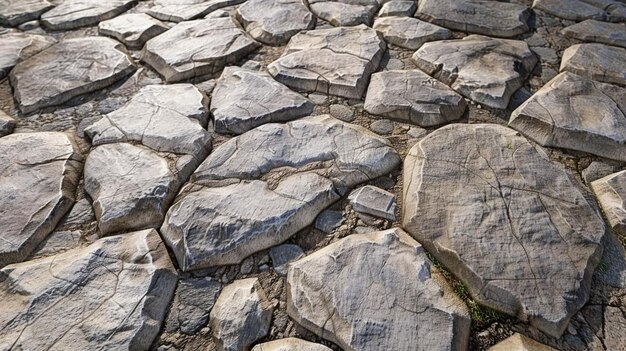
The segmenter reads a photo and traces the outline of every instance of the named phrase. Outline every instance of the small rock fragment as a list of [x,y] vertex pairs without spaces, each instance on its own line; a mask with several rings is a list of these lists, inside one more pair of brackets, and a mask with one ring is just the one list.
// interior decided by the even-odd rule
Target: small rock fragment
[[371,215],[377,217],[386,219],[395,222],[396,196],[391,193],[370,185],[367,185],[352,191],[348,198],[354,211]]
[[378,14],[379,17],[392,16],[402,16],[411,17],[416,11],[417,7],[415,1],[393,0],[387,2],[383,4]]
[[316,19],[303,2],[303,0],[248,0],[237,9],[236,16],[248,33],[255,39],[265,44],[272,45],[280,45],[285,43],[294,35],[301,31],[315,28]]
[[221,284],[213,278],[207,277],[202,278],[187,278],[179,281],[166,322],[166,326],[165,330],[172,333],[179,329],[183,334],[192,335],[207,325],[209,318],[209,314],[217,299],[221,289]]
[[591,182],[591,186],[606,217],[611,228],[616,232],[626,236],[626,208],[625,204],[626,196],[626,171],[621,171]]
[[300,258],[304,256],[304,252],[302,250],[298,245],[290,244],[283,244],[270,249],[269,254],[272,261],[272,265],[277,273],[282,276],[287,276],[287,264]]
[[548,346],[542,344],[536,341],[518,333],[517,333],[489,348],[488,351],[556,351],[556,350]]
[[1,110],[0,111],[0,137],[2,137],[12,133],[15,127],[16,123],[16,121],[11,117]]
[[452,33],[449,30],[427,22],[422,21],[418,19],[410,17],[398,17],[392,16],[378,18],[374,23],[373,27],[376,31],[381,33],[384,39],[391,44],[404,48],[412,50],[416,50],[427,42],[448,39]]
[[329,210],[325,210],[319,214],[315,222],[315,228],[316,228],[326,233],[331,233],[333,230],[341,225],[343,219],[340,211]]

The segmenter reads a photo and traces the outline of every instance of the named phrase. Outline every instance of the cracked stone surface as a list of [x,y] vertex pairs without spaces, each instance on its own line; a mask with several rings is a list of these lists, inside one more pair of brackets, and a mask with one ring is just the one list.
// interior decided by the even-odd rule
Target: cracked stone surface
[[130,49],[141,49],[146,41],[170,29],[163,23],[143,13],[136,13],[134,14],[125,14],[106,21],[100,22],[98,29],[100,34],[112,37],[123,43]]
[[209,277],[203,278],[186,278],[179,281],[169,314],[166,320],[166,331],[173,332],[179,329],[182,333],[190,335],[195,333],[208,324],[209,318],[209,313],[213,307],[223,286],[219,282]]
[[29,34],[16,32],[7,33],[0,36],[0,47],[2,47],[2,51],[0,53],[0,80],[6,77],[11,69],[18,63],[29,58],[56,43],[55,39],[49,36],[43,35]]
[[512,113],[509,126],[519,131],[543,146],[547,146],[582,151],[617,160],[626,161],[626,89],[614,85],[597,82],[569,72],[565,72],[560,74],[548,83]]
[[514,3],[477,0],[420,0],[418,6],[416,17],[434,24],[454,30],[491,36],[509,38],[527,32],[529,28],[528,21],[531,15],[531,11],[526,6]]
[[622,48],[601,44],[591,43],[573,45],[564,51],[560,68],[561,72],[566,71],[578,74],[602,82],[626,85],[626,48]]
[[47,29],[54,30],[67,30],[94,25],[101,21],[113,18],[128,10],[132,7],[137,4],[138,0],[109,0],[105,1],[99,0],[64,0],[61,4],[46,12],[41,17],[41,22]]
[[389,17],[383,17],[379,18],[374,22],[373,29],[380,33],[387,42],[407,49],[416,50],[427,42],[448,39],[451,34],[449,30],[411,17],[401,17],[391,16]]
[[9,76],[11,84],[14,90],[14,96],[22,113],[29,113],[45,107],[59,105],[79,95],[98,90],[104,88],[133,73],[137,69],[121,44],[114,40],[102,37],[85,37],[83,38],[65,39],[24,61],[17,64],[11,71]]
[[419,70],[395,70],[379,72],[372,75],[364,105],[365,110],[374,115],[379,115],[422,126],[437,126],[461,118],[467,106],[464,98],[444,84]]
[[0,0],[0,25],[5,26],[17,26],[23,23],[38,19],[41,14],[55,6],[46,0]]
[[263,343],[259,344],[252,348],[252,351],[320,351],[330,351],[333,350],[323,345],[314,343],[297,338],[291,337],[292,338],[287,338]]
[[257,278],[249,278],[236,281],[224,287],[213,308],[210,315],[210,323],[212,334],[217,342],[217,351],[231,351],[246,350],[256,341],[266,336],[269,331],[270,324],[274,307],[267,298]]
[[156,231],[149,230],[101,239],[89,246],[46,258],[10,265],[0,270],[0,297],[4,305],[0,312],[0,349],[42,350],[47,349],[148,349],[157,333],[176,285],[176,272]]
[[326,21],[335,26],[356,26],[361,24],[366,25],[371,25],[372,20],[379,7],[379,3],[375,0],[308,0],[309,7],[316,16]]
[[596,42],[626,48],[626,26],[618,23],[610,23],[594,20],[585,20],[585,21],[569,26],[563,29],[562,32],[565,36],[588,42]]
[[403,1],[393,0],[384,3],[380,10],[378,14],[379,17],[390,16],[406,16],[408,17],[413,16],[417,9],[416,2],[414,1]]
[[77,152],[77,147],[67,134],[56,132],[41,132],[37,133],[27,133],[13,134],[0,138],[0,207],[0,227],[3,231],[0,235],[0,267],[13,263],[23,261],[55,227],[74,202],[74,196],[82,168],[81,159]]
[[345,27],[313,30],[300,33],[291,38],[282,56],[268,66],[269,73],[278,81],[294,89],[309,92],[317,92],[351,98],[359,99],[365,91],[370,76],[378,67],[386,47],[384,41],[379,38],[376,31],[363,25],[352,27]]
[[[182,269],[188,270],[227,264],[236,264],[253,253],[281,243],[300,230],[313,223],[318,214],[335,201],[350,188],[369,179],[373,179],[391,172],[399,163],[399,157],[386,141],[359,127],[342,122],[326,115],[305,118],[285,124],[266,124],[232,139],[216,148],[198,168],[169,211],[160,232],[173,251]],[[250,155],[254,152],[254,162],[250,162]],[[308,184],[304,188],[297,184]]]
[[212,18],[179,23],[166,32],[148,41],[141,54],[142,60],[148,64],[163,76],[167,82],[175,82],[204,75],[217,73],[226,65],[235,63],[259,47],[260,45],[252,39],[230,18]]
[[16,123],[15,119],[14,119],[1,110],[0,111],[0,137],[2,137],[12,133],[15,127]]
[[274,80],[271,75],[265,72],[249,70],[237,67],[226,67],[220,77],[212,94],[210,111],[213,116],[216,133],[227,133],[240,134],[266,123],[275,122],[285,122],[309,115],[313,112],[314,105],[306,98]]
[[237,9],[236,17],[250,35],[255,39],[265,44],[272,45],[281,45],[289,41],[291,37],[301,31],[314,28],[316,23],[315,17],[312,14],[302,0],[248,0]]
[[466,350],[469,336],[470,321],[467,309],[459,299],[449,291],[444,291],[432,274],[423,247],[399,228],[386,231],[352,235],[331,244],[291,264],[289,268],[287,280],[287,312],[298,323],[321,337],[337,344],[345,350]]
[[530,50],[527,44],[522,41],[503,39],[498,39],[476,35],[471,35],[460,39],[450,40],[426,43],[413,55],[413,60],[420,69],[443,82],[462,95],[486,106],[502,109],[506,108],[512,96],[523,84],[537,62],[537,58]]
[[465,284],[476,301],[489,307],[515,316],[547,334],[557,338],[563,334],[571,317],[585,304],[588,299],[592,274],[602,254],[602,241],[605,231],[602,219],[564,169],[550,161],[544,153],[514,131],[503,126],[483,124],[445,126],[430,134],[410,149],[404,164],[404,197],[402,227],[423,244],[425,248]]
[[574,21],[582,21],[588,19],[593,19],[606,21],[617,22],[626,20],[626,5],[618,1],[606,0],[534,0],[532,7],[535,9],[540,10],[555,16]]
[[626,195],[626,171],[616,172],[603,178],[596,180],[591,183],[591,187],[595,194],[606,218],[609,224],[614,231],[623,235],[626,234],[626,208],[624,202]]
[[148,10],[148,14],[160,20],[171,22],[182,22],[197,19],[205,16],[215,11],[225,7],[236,5],[243,3],[246,0],[155,0],[154,5]]

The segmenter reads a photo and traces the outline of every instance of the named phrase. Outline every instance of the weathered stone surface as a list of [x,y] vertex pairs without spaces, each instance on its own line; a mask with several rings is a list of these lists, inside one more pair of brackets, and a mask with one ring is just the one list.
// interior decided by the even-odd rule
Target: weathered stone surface
[[255,39],[263,43],[270,45],[280,45],[285,43],[294,35],[301,31],[315,28],[316,19],[303,2],[303,0],[248,0],[237,9],[236,16],[248,33]]
[[591,43],[572,45],[563,52],[560,71],[567,71],[581,75],[597,81],[626,85],[626,49],[602,44]]
[[176,272],[156,231],[148,230],[101,239],[87,247],[71,250],[55,256],[7,266],[0,271],[0,298],[3,302],[3,307],[0,311],[0,349],[45,350],[50,349],[69,350],[112,349],[147,350],[157,334],[176,285]]
[[538,60],[524,41],[497,39],[475,35],[471,35],[461,39],[426,43],[413,55],[413,59],[419,68],[443,82],[462,95],[482,104],[495,108],[506,109],[513,93],[521,87]]
[[289,338],[275,340],[268,342],[256,345],[251,351],[331,351],[331,349],[323,345],[310,342],[300,339],[291,337]]
[[414,1],[393,0],[383,4],[378,14],[379,17],[392,16],[405,16],[409,17],[414,15],[417,9],[416,2]]
[[286,276],[287,272],[287,264],[304,256],[303,250],[298,246],[294,244],[283,244],[270,249],[269,253],[274,269],[278,274],[282,276]]
[[16,123],[16,121],[1,110],[0,111],[0,137],[7,135],[12,133],[15,127]]
[[370,76],[378,67],[386,47],[384,41],[380,39],[375,31],[363,25],[353,27],[345,27],[315,30],[302,32],[292,37],[282,57],[268,65],[269,72],[278,81],[292,88],[309,92],[318,92],[350,98],[360,99],[364,92]]
[[296,321],[319,336],[334,342],[345,350],[467,350],[469,337],[470,319],[464,304],[450,291],[444,291],[431,276],[430,267],[424,251],[421,246],[400,229],[349,236],[322,249],[290,265],[287,280],[287,312]]
[[326,233],[331,233],[333,230],[341,225],[343,219],[342,216],[342,212],[334,210],[325,210],[320,213],[315,222],[315,228],[316,228]]
[[562,32],[565,36],[577,39],[583,41],[602,43],[626,48],[626,26],[622,24],[602,22],[595,20],[585,20],[585,21],[572,25],[563,29]]
[[213,307],[217,299],[221,289],[221,285],[217,280],[208,277],[202,278],[189,278],[180,280],[166,322],[166,326],[165,330],[172,333],[178,330],[185,334],[191,334],[195,333],[208,324],[209,318],[209,313]]
[[360,183],[389,173],[399,164],[399,157],[386,141],[357,126],[344,123],[326,115],[305,118],[285,124],[266,124],[232,139],[221,145],[200,165],[171,208],[161,229],[162,234],[176,256],[182,269],[187,270],[219,265],[236,264],[252,253],[280,244],[300,230],[311,224],[319,213],[335,201],[350,188]]
[[13,134],[0,138],[0,207],[0,226],[2,230],[0,237],[0,267],[24,260],[55,227],[72,205],[82,166],[73,141],[65,133],[43,132]]
[[150,65],[163,76],[169,82],[173,82],[219,72],[226,65],[235,63],[259,47],[260,45],[249,37],[231,18],[213,18],[209,19],[184,22],[178,24],[166,32],[148,41],[142,52],[142,60]]
[[128,47],[132,49],[141,49],[146,41],[166,31],[168,28],[165,24],[143,13],[137,13],[133,14],[125,14],[109,20],[99,23],[99,34],[112,37],[123,43]]
[[314,105],[300,94],[294,92],[282,84],[277,82],[266,72],[248,70],[237,67],[226,67],[223,72],[212,95],[210,111],[214,118],[215,132],[240,134],[266,123],[273,122],[285,122],[309,115],[313,112]]
[[581,175],[586,184],[590,185],[589,184],[594,181],[609,175],[619,170],[618,162],[612,162],[604,160],[597,160],[590,163],[591,164],[582,171]]
[[136,68],[121,44],[112,39],[101,37],[86,37],[64,40],[15,66],[9,75],[14,94],[20,109],[23,113],[29,113],[45,107],[59,105],[79,95],[98,90],[108,86],[122,78],[134,72]]
[[41,17],[41,23],[47,28],[53,30],[67,30],[94,25],[101,21],[110,19],[126,11],[136,4],[139,0],[109,0],[105,1],[99,0],[64,0],[61,4],[49,11],[44,13]]
[[447,86],[419,70],[399,70],[373,73],[366,97],[364,107],[367,112],[423,126],[435,126],[461,118],[467,107],[465,99]]
[[379,5],[376,0],[340,0],[336,1],[328,0],[308,0],[309,7],[316,16],[326,21],[335,26],[356,26],[361,24],[370,25],[373,17],[378,9]]
[[613,230],[623,235],[626,234],[626,207],[624,201],[626,197],[626,171],[621,171],[591,182],[591,186],[596,196],[605,216]]
[[182,22],[200,18],[224,7],[236,5],[243,3],[246,0],[156,0],[153,6],[148,10],[148,14],[160,20],[171,22]]
[[217,350],[222,351],[233,351],[246,350],[256,341],[266,336],[269,331],[273,308],[272,304],[267,299],[257,278],[250,278],[236,281],[229,285],[225,286],[218,298],[210,314],[210,323],[212,334],[217,342]]
[[488,349],[488,351],[556,351],[556,350],[548,346],[542,344],[532,339],[518,333],[516,333],[508,338],[500,342]]
[[570,319],[585,303],[588,297],[592,274],[602,254],[602,240],[605,230],[603,221],[562,167],[551,162],[548,157],[515,131],[499,125],[482,124],[462,125],[445,126],[430,134],[410,149],[404,164],[404,186],[403,227],[466,285],[473,298],[480,303],[515,316],[548,334],[558,338],[566,328]]
[[617,160],[626,161],[626,89],[614,85],[597,82],[569,72],[565,72],[560,74],[542,88],[512,113],[509,125],[540,144],[546,146],[577,150]]
[[384,39],[389,43],[408,49],[415,50],[422,46],[425,42],[448,39],[452,33],[449,30],[411,17],[393,17],[381,17],[376,20],[373,27],[377,32],[381,33]]
[[0,0],[0,25],[7,26],[14,26],[14,27],[26,22],[38,19],[40,15],[55,6],[46,0]]
[[526,6],[512,3],[477,0],[420,0],[418,6],[416,17],[434,24],[454,30],[491,36],[509,38],[527,32],[529,28],[528,23],[531,13]]
[[7,33],[0,36],[0,46],[2,49],[0,52],[0,80],[7,76],[10,70],[18,63],[33,56],[34,55],[56,43],[55,39],[50,36],[30,34],[16,32]]
[[386,219],[391,221],[395,220],[396,199],[395,195],[384,190],[370,185],[366,185],[353,191],[348,197],[350,204],[354,211]]
[[578,21],[582,21],[588,19],[592,19],[610,21],[616,22],[625,20],[626,9],[623,8],[624,4],[614,1],[609,0],[605,1],[575,0],[534,0],[532,7],[552,15],[569,20]]

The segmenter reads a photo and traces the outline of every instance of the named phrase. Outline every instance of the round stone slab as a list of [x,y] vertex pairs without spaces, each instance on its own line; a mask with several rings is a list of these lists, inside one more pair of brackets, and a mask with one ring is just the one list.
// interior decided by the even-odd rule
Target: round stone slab
[[136,68],[126,52],[122,44],[112,39],[101,37],[85,37],[65,40],[16,65],[9,75],[15,98],[22,113],[29,113],[45,107],[59,105],[79,95],[105,88],[122,78],[134,72]]
[[287,284],[287,312],[299,324],[321,337],[336,343],[345,350],[452,350],[467,350],[470,327],[470,319],[464,303],[450,291],[445,291],[431,275],[429,262],[421,246],[399,228],[385,231],[349,236],[291,264],[288,271]]
[[515,316],[554,337],[560,337],[566,328],[570,319],[588,300],[592,274],[602,254],[602,240],[605,230],[603,221],[563,168],[551,162],[543,152],[513,130],[502,126],[486,124],[461,125],[457,124],[444,127],[428,135],[409,151],[404,164],[404,201],[402,226],[466,285],[474,298],[484,305]]

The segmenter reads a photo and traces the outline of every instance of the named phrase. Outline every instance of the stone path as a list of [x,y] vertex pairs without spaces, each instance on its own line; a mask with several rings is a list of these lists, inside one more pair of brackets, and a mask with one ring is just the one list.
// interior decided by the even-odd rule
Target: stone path
[[74,349],[286,351],[291,350],[511,350],[626,351],[626,3],[622,0],[65,0],[0,0],[0,350],[70,350]]

